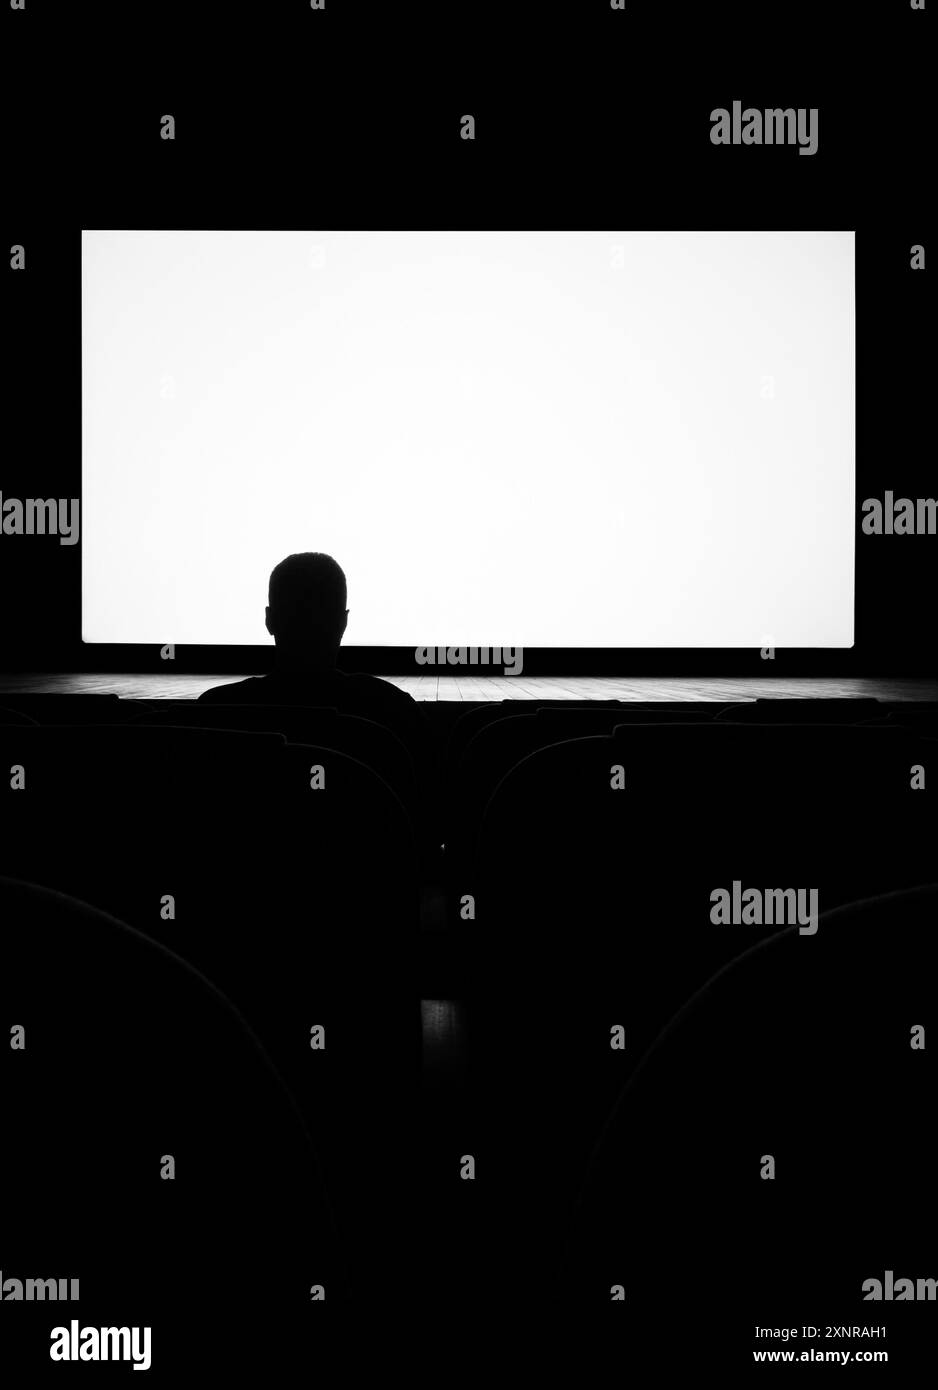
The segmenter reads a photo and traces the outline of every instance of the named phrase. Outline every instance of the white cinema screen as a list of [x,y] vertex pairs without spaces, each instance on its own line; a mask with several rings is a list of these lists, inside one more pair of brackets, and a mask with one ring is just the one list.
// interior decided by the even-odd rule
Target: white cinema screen
[[264,609],[270,568],[291,551],[328,551],[347,573],[350,616],[345,642],[354,646],[509,645],[533,647],[847,647],[853,643],[855,450],[854,237],[852,232],[411,232],[85,231],[82,258],[83,424],[83,638],[96,643],[265,644]]

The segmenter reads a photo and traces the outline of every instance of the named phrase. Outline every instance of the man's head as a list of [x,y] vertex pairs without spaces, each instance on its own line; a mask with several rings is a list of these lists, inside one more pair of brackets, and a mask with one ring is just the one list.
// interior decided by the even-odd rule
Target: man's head
[[290,555],[277,565],[270,575],[266,625],[282,655],[307,663],[330,665],[334,663],[348,620],[346,579],[342,570],[333,558],[323,553],[306,552]]

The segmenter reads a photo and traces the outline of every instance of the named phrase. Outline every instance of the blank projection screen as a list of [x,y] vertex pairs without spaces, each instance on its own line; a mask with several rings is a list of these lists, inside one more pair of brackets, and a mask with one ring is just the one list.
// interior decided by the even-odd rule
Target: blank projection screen
[[328,551],[349,577],[348,645],[590,647],[848,647],[853,643],[855,466],[854,237],[852,232],[381,232],[85,231],[83,235],[83,638],[98,643],[263,644],[267,579],[273,565],[293,551]]

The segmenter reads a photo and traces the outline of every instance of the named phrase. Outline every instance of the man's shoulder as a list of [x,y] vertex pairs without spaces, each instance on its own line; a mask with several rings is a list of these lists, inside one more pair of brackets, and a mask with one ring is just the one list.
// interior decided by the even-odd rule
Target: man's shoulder
[[397,704],[403,707],[417,707],[417,703],[410,694],[388,680],[366,674],[346,673],[344,677],[349,684],[349,689]]
[[305,695],[330,698],[361,699],[378,704],[393,705],[403,709],[418,710],[419,706],[410,695],[389,681],[366,674],[343,672],[335,670],[309,675],[276,673],[227,683],[204,691],[198,698],[207,702],[249,703],[268,700],[272,702],[293,703]]
[[215,703],[227,701],[235,703],[250,703],[258,692],[260,682],[262,678],[250,677],[243,680],[230,682],[207,689],[199,696],[197,700]]

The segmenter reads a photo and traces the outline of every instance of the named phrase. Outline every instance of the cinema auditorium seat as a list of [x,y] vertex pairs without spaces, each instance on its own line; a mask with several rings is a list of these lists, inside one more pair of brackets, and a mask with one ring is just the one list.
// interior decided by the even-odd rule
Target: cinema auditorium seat
[[[528,716],[539,709],[556,708],[569,702],[533,701],[529,699],[490,701],[469,708],[457,718],[451,727],[447,744],[446,757],[447,766],[452,770],[459,764],[464,750],[479,731],[491,724],[508,718]],[[580,703],[575,707],[593,709],[600,708],[623,711],[627,708],[624,702],[617,700]]]
[[458,889],[458,878],[472,858],[482,813],[499,782],[520,760],[536,750],[568,739],[610,733],[618,724],[634,724],[708,721],[721,706],[667,706],[655,710],[636,710],[620,703],[605,705],[573,705],[560,703],[550,706],[514,712],[502,718],[483,723],[464,746],[448,771],[445,836],[449,877]]
[[0,1051],[4,1115],[0,1170],[3,1194],[3,1279],[78,1279],[78,1302],[25,1301],[4,1311],[4,1351],[41,1375],[48,1363],[52,1324],[152,1326],[153,1370],[180,1369],[196,1360],[227,1369],[266,1348],[275,1366],[281,1345],[269,1342],[270,1325],[302,1323],[314,1286],[323,1286],[327,1301],[343,1300],[349,1292],[345,1263],[311,1136],[260,1044],[226,998],[180,957],[104,912],[42,887],[0,878],[0,1011],[6,1041]]
[[180,700],[170,709],[150,709],[134,716],[133,722],[155,726],[169,725],[254,732],[278,732],[291,742],[315,744],[344,753],[371,767],[396,793],[414,821],[420,813],[417,779],[413,756],[395,733],[371,719],[339,712],[333,708],[313,708],[291,706],[216,704]]
[[[848,1326],[880,1324],[891,1304],[864,1300],[863,1283],[870,1279],[935,1279],[938,1219],[933,1190],[933,1117],[938,1064],[933,1041],[938,886],[933,884],[842,906],[821,915],[817,935],[808,938],[792,928],[753,948],[708,982],[669,1025],[636,1071],[600,1134],[574,1220],[563,1277],[563,1297],[609,1303],[613,1285],[624,1288],[624,1332],[638,1344],[682,1345],[699,1361],[709,1334],[748,1351],[755,1326],[802,1327],[805,1322]],[[913,1365],[912,1338],[933,1336],[935,1303],[910,1300],[896,1305],[902,1317],[902,1355]],[[680,1339],[673,1338],[676,1307],[681,1309]]]
[[446,766],[453,771],[459,764],[464,750],[478,732],[490,724],[514,717],[527,717],[540,712],[572,713],[577,710],[589,712],[609,711],[620,715],[610,726],[626,722],[657,722],[682,715],[689,720],[710,719],[722,710],[736,707],[714,702],[701,703],[690,701],[658,701],[646,702],[615,700],[592,700],[581,702],[565,700],[540,700],[520,699],[487,702],[469,709],[456,720],[450,732],[446,755]]
[[[415,1097],[420,1041],[419,995],[415,967],[418,894],[413,828],[398,798],[370,768],[331,749],[288,743],[278,734],[134,725],[84,728],[80,740],[67,728],[4,729],[0,734],[4,765],[24,768],[25,789],[0,784],[0,872],[22,874],[110,911],[184,956],[229,996],[264,1042],[306,1118],[323,1126],[322,1161],[334,1179],[339,1218],[351,1246],[358,1236],[358,1268],[369,1272],[395,1245],[393,1238],[368,1245],[368,1228],[380,1231],[386,1205],[372,1177],[376,1139],[402,1120]],[[388,1184],[401,1187],[406,1146],[389,1146],[383,1161]]]
[[347,996],[378,1001],[402,983],[411,989],[417,895],[412,828],[398,799],[372,770],[338,752],[304,745],[288,745],[280,735],[137,726],[85,728],[79,741],[67,728],[11,728],[0,731],[3,766],[24,770],[0,783],[0,872],[20,874],[98,905],[172,947],[212,978],[246,1012],[272,1049],[294,1046],[282,1036],[291,1016],[282,1007],[292,990],[323,1012]]
[[643,958],[655,957],[673,979],[694,956],[706,975],[768,927],[728,926],[721,935],[698,930],[709,923],[710,891],[739,881],[745,885],[818,888],[821,910],[858,896],[928,881],[933,871],[933,845],[938,815],[924,785],[924,768],[936,751],[935,741],[915,731],[890,727],[748,725],[712,724],[618,727],[612,736],[570,740],[539,751],[522,760],[500,783],[483,816],[475,876],[465,891],[477,893],[478,936],[492,945],[493,966],[566,982],[573,973],[596,984],[612,969],[633,975]]
[[[72,728],[52,726],[2,732],[3,765],[23,769],[19,781],[6,782],[0,807],[5,836],[0,851],[5,872],[20,871],[31,878],[93,902],[154,935],[169,934],[172,945],[182,939],[195,948],[194,925],[183,933],[189,879],[197,873],[214,890],[211,879],[232,851],[243,866],[240,883],[227,873],[227,891],[247,896],[257,875],[254,858],[244,858],[251,840],[262,851],[264,828],[260,806],[270,805],[274,797],[274,753],[283,740],[231,734],[86,726],[78,738]],[[231,934],[231,902],[218,897]],[[164,894],[175,898],[175,920],[166,906],[159,902]],[[207,929],[200,910],[201,930]]]
[[[801,889],[806,910],[813,887],[820,911],[868,893],[925,883],[935,876],[936,815],[925,792],[912,789],[913,768],[935,762],[936,742],[892,728],[774,727],[712,724],[621,727],[611,736],[568,741],[536,752],[515,766],[492,796],[482,823],[477,864],[464,889],[474,900],[474,919],[461,924],[469,960],[467,992],[475,1056],[489,1060],[484,1085],[494,1153],[517,1155],[518,1170],[505,1173],[506,1192],[517,1186],[534,1210],[557,1199],[584,1158],[581,1136],[598,1125],[618,1086],[681,1003],[729,960],[786,925],[717,924],[711,920],[711,893],[722,887]],[[613,1051],[610,1039],[615,1026],[624,1028],[624,1047]],[[620,766],[623,791],[611,789]]]

